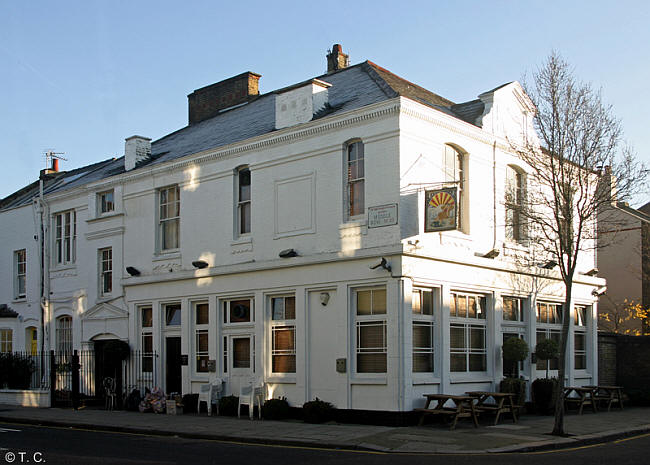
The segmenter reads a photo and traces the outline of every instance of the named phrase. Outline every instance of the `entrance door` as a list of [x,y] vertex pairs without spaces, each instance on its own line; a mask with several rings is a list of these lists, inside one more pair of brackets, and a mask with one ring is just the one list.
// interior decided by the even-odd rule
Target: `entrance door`
[[329,303],[325,307],[321,302],[321,291],[309,292],[308,308],[309,348],[309,357],[307,365],[309,372],[309,401],[318,398],[332,403],[335,405],[339,404],[338,391],[338,383],[341,377],[336,373],[337,335],[334,330],[338,327],[337,305],[336,294],[334,290],[329,290]]
[[165,351],[166,385],[166,394],[169,394],[173,392],[181,394],[182,388],[181,354],[181,338],[177,336],[172,337],[166,337]]
[[232,395],[238,395],[240,387],[244,384],[252,381],[254,373],[254,337],[249,334],[234,334],[229,337],[230,347],[229,353],[233,355],[229,359],[230,387]]

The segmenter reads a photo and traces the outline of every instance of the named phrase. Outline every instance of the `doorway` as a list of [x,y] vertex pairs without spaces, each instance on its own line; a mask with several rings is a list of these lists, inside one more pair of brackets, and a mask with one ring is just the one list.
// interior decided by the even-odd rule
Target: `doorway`
[[181,336],[165,337],[165,360],[166,382],[165,386],[166,394],[175,393],[182,393],[181,342]]

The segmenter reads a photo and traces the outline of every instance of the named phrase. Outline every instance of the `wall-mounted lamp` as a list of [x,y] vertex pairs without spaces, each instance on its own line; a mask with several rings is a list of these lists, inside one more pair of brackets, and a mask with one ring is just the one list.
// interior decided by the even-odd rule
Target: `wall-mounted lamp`
[[384,257],[382,257],[380,262],[375,265],[370,266],[369,269],[373,270],[379,267],[383,268],[384,269],[390,273],[392,269],[391,266]]
[[594,268],[589,271],[581,274],[588,276],[595,276],[597,275],[599,271],[598,268]]
[[209,265],[206,261],[202,260],[195,260],[197,261],[193,261],[192,264],[195,268],[199,269],[203,269],[209,266]]
[[494,248],[485,253],[476,252],[475,255],[476,256],[485,258],[492,259],[496,258],[500,253],[499,249]]
[[287,249],[283,250],[279,253],[279,257],[284,258],[289,258],[298,256],[298,254],[296,250],[292,248],[291,249]]
[[592,292],[591,294],[595,297],[599,297],[605,294],[607,290],[607,286],[604,286],[597,289],[592,290]]
[[327,292],[321,292],[320,295],[320,303],[324,306],[326,306],[328,303],[330,299],[330,294]]
[[547,261],[547,262],[539,264],[538,266],[544,269],[550,269],[548,270],[555,268],[558,264],[557,262],[553,260],[552,260]]
[[127,273],[131,276],[138,276],[141,274],[139,270],[134,267],[130,266],[129,265],[126,269]]

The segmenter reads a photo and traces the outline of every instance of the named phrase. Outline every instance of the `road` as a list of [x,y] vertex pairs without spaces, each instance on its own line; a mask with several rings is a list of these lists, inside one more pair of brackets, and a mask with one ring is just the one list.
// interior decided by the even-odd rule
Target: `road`
[[583,464],[593,465],[617,463],[631,465],[648,463],[647,452],[650,448],[650,434],[603,444],[568,450],[518,454],[451,455],[432,455],[398,454],[276,446],[255,445],[231,442],[187,439],[124,433],[111,433],[59,427],[47,427],[0,423],[0,464],[11,463],[35,463],[85,465],[101,464],[106,465],[197,464],[240,465],[249,463],[257,465],[274,464],[334,464],[338,465],[355,464],[415,465],[419,464],[470,465],[493,464],[506,465],[564,464],[578,465]]

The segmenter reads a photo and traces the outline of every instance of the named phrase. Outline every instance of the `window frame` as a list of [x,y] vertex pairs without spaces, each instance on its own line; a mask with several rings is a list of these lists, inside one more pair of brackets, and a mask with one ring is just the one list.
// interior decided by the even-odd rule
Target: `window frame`
[[[255,313],[254,296],[243,296],[241,297],[236,297],[221,300],[221,309],[223,314],[222,323],[225,327],[233,326],[252,325],[255,321]],[[232,317],[231,313],[235,310],[231,307],[233,302],[242,302],[247,300],[249,303],[249,316],[248,320],[236,321],[232,321]]]
[[[153,349],[154,345],[153,336],[153,329],[154,325],[153,320],[153,305],[149,304],[138,306],[138,313],[140,333],[140,340],[141,372],[148,375],[153,374],[154,368],[153,364],[154,358],[154,353]],[[148,310],[150,317],[149,324],[145,325],[144,314],[144,310]],[[151,350],[147,351],[147,340],[150,341]]]
[[[209,363],[210,358],[209,354],[210,338],[210,310],[209,301],[205,300],[197,301],[191,303],[192,313],[192,317],[194,325],[194,333],[193,346],[194,356],[193,371],[195,375],[204,376],[209,372]],[[199,306],[207,306],[206,322],[199,322]],[[202,336],[206,338],[206,346],[205,350],[200,350]],[[206,360],[205,366],[201,366],[201,360]]]
[[55,331],[56,339],[55,339],[57,351],[62,354],[66,354],[71,355],[73,351],[73,318],[69,315],[61,315],[55,319]]
[[0,353],[13,353],[13,329],[9,328],[0,328]]
[[467,200],[468,196],[467,169],[468,169],[468,157],[467,153],[458,147],[452,144],[445,144],[443,151],[443,160],[442,164],[443,170],[444,184],[449,185],[453,185],[457,190],[456,230],[467,234],[468,230],[469,217],[465,218],[469,205]]
[[[270,373],[281,376],[286,375],[295,375],[296,371],[296,303],[295,294],[285,294],[283,295],[274,295],[269,297],[269,307],[270,313],[269,317],[270,325],[270,342],[271,346],[270,351]],[[291,337],[292,341],[289,348],[284,348],[280,349],[276,348],[277,336],[281,332],[292,332]],[[283,313],[276,318],[275,303],[276,299],[283,299]],[[288,359],[289,370],[276,370],[276,358],[278,362],[280,366],[280,360]],[[293,313],[287,312],[287,299],[293,299]]]
[[26,298],[26,249],[21,249],[14,251],[14,299],[17,300]]
[[106,297],[111,295],[113,291],[113,270],[112,247],[98,249],[99,269],[99,295],[102,297]]
[[[104,191],[97,193],[97,212],[98,216],[101,216],[111,214],[115,212],[115,194],[114,189]],[[110,200],[107,200],[108,196],[110,196]]]
[[[507,295],[502,297],[502,320],[503,324],[512,325],[526,325],[525,310],[525,299],[520,297]],[[517,302],[517,307],[515,311],[516,315],[516,319],[512,319],[506,318],[506,300],[509,300]]]
[[[356,375],[367,376],[387,375],[388,371],[388,312],[387,291],[386,286],[372,286],[374,287],[354,288],[352,294],[352,305],[354,317],[354,346],[355,350],[354,365]],[[381,331],[381,344],[378,346],[369,346],[362,343],[364,329],[372,328],[379,327]],[[383,365],[383,369],[377,370],[368,369],[360,370],[361,361],[365,355],[378,355],[380,360],[379,365]],[[360,293],[370,292],[370,306],[369,313],[359,313],[359,299]],[[375,293],[383,293],[383,308],[379,306],[375,308]]]
[[[488,374],[488,326],[487,322],[488,316],[488,300],[487,295],[478,293],[458,290],[452,290],[450,293],[450,307],[449,324],[450,342],[449,353],[450,373],[470,375],[475,373]],[[452,344],[452,329],[461,329],[463,332],[463,343],[462,347],[454,347]],[[477,348],[473,347],[472,335],[475,330],[481,331],[482,335],[482,348]],[[452,360],[456,355],[459,360],[461,355],[464,356],[464,370],[454,369]],[[480,370],[472,369],[472,356],[481,356],[483,369]],[[465,301],[465,306],[464,317],[459,309],[459,296]],[[470,316],[470,299],[473,299],[476,306],[474,316]]]
[[[589,306],[585,305],[574,305],[574,317],[573,321],[574,339],[574,370],[587,370],[588,358],[587,343],[588,339],[587,334],[587,318],[590,313],[588,310]],[[582,349],[578,349],[578,339],[582,337]],[[579,360],[582,362],[579,364]]]
[[[344,151],[345,155],[345,215],[347,219],[363,219],[366,213],[365,196],[365,145],[361,139],[355,139],[350,141],[346,142]],[[358,197],[354,195],[358,192]]]
[[[250,235],[252,231],[252,178],[250,169],[247,165],[236,168],[235,185],[235,194],[236,198],[235,205],[236,210],[235,215],[236,223],[235,227],[236,237],[245,237]],[[247,192],[242,192],[242,187],[247,185],[242,183],[242,177],[247,174],[248,186]],[[243,195],[247,193],[247,197]]]
[[76,261],[76,237],[77,233],[76,210],[72,209],[55,213],[53,216],[54,246],[53,258],[55,266],[73,265]]
[[[555,339],[559,347],[562,328],[563,308],[563,304],[551,301],[541,300],[535,303],[536,315],[536,344],[541,341],[540,334],[545,339]],[[536,370],[543,371],[558,371],[560,354],[557,358],[546,360],[542,360],[538,359],[534,365]],[[544,319],[542,310],[542,306],[546,306],[545,317]],[[555,311],[551,310],[551,306],[555,307]]]
[[505,237],[507,241],[522,244],[527,243],[527,235],[528,231],[525,213],[527,193],[527,175],[522,169],[514,165],[507,165],[506,170],[505,214]]
[[[174,184],[157,189],[158,223],[158,249],[160,253],[169,253],[180,249],[180,230],[181,208],[180,189],[178,184]],[[171,244],[166,244],[167,240],[167,234],[171,234],[172,229],[167,233],[167,225],[175,225],[175,237],[170,240]],[[169,192],[174,191],[175,199],[169,202]],[[168,214],[170,207],[175,215]]]
[[[436,322],[438,302],[437,295],[438,290],[433,288],[417,287],[412,290],[412,301],[411,305],[412,313],[412,357],[411,370],[414,376],[430,375],[435,373],[436,369],[436,364],[435,359],[436,353],[435,349],[436,341]],[[420,346],[416,346],[416,327],[428,327],[429,337],[429,345]],[[427,355],[430,365],[430,369],[423,370],[419,369],[416,370],[416,359],[423,358]],[[431,313],[425,313],[425,309],[427,300],[429,303]],[[425,293],[431,296],[425,299]]]

